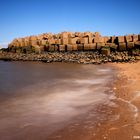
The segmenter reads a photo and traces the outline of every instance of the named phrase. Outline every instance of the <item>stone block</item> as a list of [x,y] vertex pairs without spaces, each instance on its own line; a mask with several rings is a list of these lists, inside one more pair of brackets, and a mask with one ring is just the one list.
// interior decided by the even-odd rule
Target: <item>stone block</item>
[[120,42],[119,45],[119,50],[121,51],[125,51],[126,49],[126,43]]
[[67,45],[69,42],[68,43],[68,38],[62,38],[61,41],[62,46],[63,45]]
[[72,45],[68,44],[67,47],[67,51],[72,51],[73,50]]
[[104,37],[94,37],[92,42],[95,43],[104,43]]
[[30,41],[34,41],[37,40],[37,36],[30,36],[29,39]]
[[140,41],[140,33],[138,36],[138,41]]
[[48,39],[49,44],[52,45],[50,44],[55,44],[55,39],[51,38],[52,39]]
[[101,50],[101,54],[108,56],[110,55],[110,48],[103,47]]
[[68,40],[68,44],[72,45],[72,37],[69,37]]
[[41,52],[41,50],[39,46],[35,46],[34,48],[34,52],[38,54],[42,53]]
[[55,50],[55,46],[53,45],[49,45],[49,50],[50,52],[54,52]]
[[95,50],[96,48],[96,43],[91,43],[93,44],[84,44],[84,50],[86,51],[90,50],[88,51],[92,50]]
[[[38,40],[33,40],[29,42],[29,45],[32,46],[36,46],[38,44],[37,41]],[[23,47],[23,42],[22,45]]]
[[134,46],[138,48],[140,48],[140,41],[138,41],[134,43]]
[[138,35],[132,35],[132,40],[133,42],[137,42],[138,40]]
[[65,49],[65,45],[59,45],[59,51],[67,51]]
[[84,44],[89,44],[89,37],[84,37],[83,39],[84,43],[83,41]]
[[84,43],[84,51],[90,50],[90,46],[87,42],[85,45]]
[[89,44],[92,43],[93,33],[91,32],[84,32],[84,38],[88,38],[88,43],[87,42],[86,40],[85,44],[88,44],[89,42]]
[[117,39],[118,43],[124,43],[125,41],[125,40],[124,36],[118,36]]
[[47,41],[45,40],[40,40],[40,45],[41,45],[43,46],[47,44]]
[[101,36],[99,32],[95,32],[94,35],[96,37],[100,37]]
[[55,45],[54,47],[54,51],[59,51],[59,45]]
[[84,49],[84,44],[77,44],[77,47],[78,51],[83,51]]
[[116,36],[112,36],[111,39],[111,43],[116,43]]
[[129,50],[133,48],[134,46],[134,42],[127,42],[127,49]]
[[95,44],[97,45],[97,50],[98,50],[105,46],[105,43],[99,43]]
[[77,44],[77,39],[78,41],[79,37],[73,37],[75,38],[71,38],[71,44]]
[[103,37],[104,39],[104,43],[111,43],[111,37]]
[[105,46],[108,47],[109,47],[116,50],[117,49],[117,45],[114,43],[105,43]]
[[75,51],[77,51],[78,50],[77,45],[78,44],[73,44],[72,46],[72,50]]
[[129,35],[125,36],[125,41],[128,42],[132,42],[132,35]]

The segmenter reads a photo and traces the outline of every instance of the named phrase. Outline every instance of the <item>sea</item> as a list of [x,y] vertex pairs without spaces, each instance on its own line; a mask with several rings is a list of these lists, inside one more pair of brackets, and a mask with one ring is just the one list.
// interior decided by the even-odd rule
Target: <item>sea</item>
[[57,139],[61,139],[61,135],[58,135],[60,131],[69,127],[73,125],[79,125],[88,131],[91,127],[93,130],[96,124],[107,119],[106,113],[101,113],[99,110],[101,106],[114,106],[113,100],[115,97],[111,92],[111,87],[115,73],[112,67],[103,64],[101,65],[90,65],[67,63],[53,63],[31,62],[8,62],[0,61],[0,140],[40,140]]

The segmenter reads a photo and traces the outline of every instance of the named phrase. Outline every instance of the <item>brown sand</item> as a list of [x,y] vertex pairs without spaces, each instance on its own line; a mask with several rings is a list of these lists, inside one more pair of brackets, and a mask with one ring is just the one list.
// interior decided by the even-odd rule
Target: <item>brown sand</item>
[[[61,140],[101,140],[105,139],[110,140],[129,140],[140,139],[140,116],[139,112],[140,108],[140,62],[136,62],[138,63],[120,63],[110,64],[115,68],[113,69],[117,69],[117,73],[114,81],[110,85],[112,92],[117,98],[112,100],[117,105],[113,107],[102,106],[98,108],[100,112],[101,113],[106,114],[108,115],[107,119],[102,122],[99,122],[94,124],[94,128],[90,127],[86,128],[83,128],[84,125],[82,120],[85,119],[83,115],[77,122],[79,123],[74,123],[68,126],[62,130],[54,134],[47,139],[50,140],[54,139]],[[113,115],[116,115],[116,119],[113,119],[109,117]],[[93,122],[88,122],[91,123]]]

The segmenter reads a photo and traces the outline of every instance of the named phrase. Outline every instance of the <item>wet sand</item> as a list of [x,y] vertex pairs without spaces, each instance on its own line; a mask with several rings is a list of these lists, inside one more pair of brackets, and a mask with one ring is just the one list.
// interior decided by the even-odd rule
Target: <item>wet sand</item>
[[[28,62],[0,62],[1,69],[0,70],[0,138],[3,140],[29,140],[67,139],[82,139],[83,135],[86,136],[92,135],[92,132],[100,122],[106,121],[109,112],[111,111],[107,108],[114,105],[111,99],[113,94],[105,94],[109,89],[106,83],[110,83],[112,80],[113,71],[111,67],[104,65],[87,65],[69,64],[59,63],[51,64]],[[108,112],[104,112],[103,106],[108,109]],[[115,116],[111,116],[112,119],[117,117]]]
[[[140,116],[139,112],[140,108],[140,62],[136,63],[119,63],[111,64],[111,66],[115,69],[113,70],[117,70],[117,73],[115,73],[114,79],[109,85],[108,83],[109,90],[106,91],[106,94],[111,94],[116,96],[112,96],[112,105],[110,106],[101,104],[101,106],[99,106],[95,109],[100,113],[101,117],[104,114],[106,118],[101,121],[101,119],[96,122],[94,121],[95,117],[88,118],[87,116],[89,115],[86,115],[87,118],[82,117],[77,121],[80,123],[74,123],[58,132],[52,135],[53,136],[49,139],[70,140],[101,140],[105,139],[110,140],[129,140],[140,139]],[[86,128],[85,121],[87,119],[87,126]]]
[[[10,83],[5,88],[1,89],[1,93],[7,91],[6,89],[13,89],[10,91],[16,91],[13,97],[11,96],[12,92],[8,91],[8,99],[1,96],[0,111],[0,135],[3,140],[13,140],[17,139],[24,140],[64,140],[101,140],[105,139],[110,140],[127,140],[140,139],[140,117],[139,113],[140,107],[140,62],[136,63],[110,64],[98,66],[88,65],[76,65],[62,64],[54,65],[52,64],[47,66],[43,64],[39,64],[35,65],[31,63],[15,63],[17,68],[10,64],[4,71],[11,70],[13,75],[20,73],[23,68],[24,72],[23,76],[18,75],[17,78],[13,81],[8,74],[9,81],[13,83],[12,88]],[[24,77],[30,77],[31,81]],[[57,73],[52,70],[57,69]],[[34,82],[39,80],[39,83]],[[0,74],[5,75],[2,72]]]

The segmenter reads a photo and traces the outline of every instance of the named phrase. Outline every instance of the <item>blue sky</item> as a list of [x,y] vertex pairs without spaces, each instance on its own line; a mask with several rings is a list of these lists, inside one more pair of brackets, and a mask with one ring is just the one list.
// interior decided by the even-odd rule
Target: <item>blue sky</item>
[[135,33],[136,34],[140,33],[140,0],[0,0],[0,46],[6,44],[13,40],[14,38],[40,34],[41,33],[49,32],[56,33],[63,31],[99,31],[103,35],[119,35],[130,34]]

